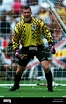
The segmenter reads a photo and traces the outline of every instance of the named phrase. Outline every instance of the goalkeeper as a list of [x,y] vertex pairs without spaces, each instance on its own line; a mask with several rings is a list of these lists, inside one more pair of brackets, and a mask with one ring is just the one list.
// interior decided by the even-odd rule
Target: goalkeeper
[[[49,44],[51,52],[54,54],[55,54],[55,50],[53,44],[54,40],[51,34],[51,33],[44,23],[43,21],[42,23],[42,21],[38,19],[33,17],[32,15],[31,8],[28,6],[23,6],[22,11],[23,17],[24,18],[20,20],[16,25],[14,29],[14,36],[12,40],[12,45],[13,49],[15,52],[15,56],[19,59],[18,64],[17,70],[15,75],[14,84],[9,90],[10,91],[14,91],[18,89],[19,89],[20,86],[19,85],[22,74],[22,73],[25,69],[26,66],[30,60],[34,58],[35,55],[40,62],[44,70],[46,79],[47,81],[47,85],[48,85],[47,87],[49,92],[52,92],[53,91],[52,84],[52,75],[51,71],[49,67],[47,56],[47,54],[45,54],[45,48],[44,43],[42,39],[42,33],[47,40]],[[19,48],[19,43],[20,41],[22,45],[22,49],[20,51]],[[21,54],[22,52],[22,56]]]

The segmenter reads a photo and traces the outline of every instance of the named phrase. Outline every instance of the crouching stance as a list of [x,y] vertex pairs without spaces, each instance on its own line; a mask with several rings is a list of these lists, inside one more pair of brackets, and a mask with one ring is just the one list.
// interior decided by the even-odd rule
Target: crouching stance
[[[24,70],[29,61],[34,58],[35,55],[40,62],[45,72],[45,76],[47,81],[47,85],[49,85],[47,87],[49,92],[52,92],[53,91],[52,84],[52,74],[49,67],[48,58],[48,54],[47,56],[46,51],[43,40],[42,39],[42,34],[43,34],[45,38],[46,38],[48,42],[50,47],[50,51],[53,53],[55,53],[55,50],[53,44],[54,40],[49,29],[46,26],[43,21],[39,20],[40,19],[35,18],[30,14],[32,14],[31,9],[29,6],[24,6],[22,11],[23,17],[16,25],[14,29],[14,36],[12,40],[12,45],[14,52],[15,50],[15,55],[18,59],[19,57],[18,65],[14,81],[14,85],[8,90],[11,91],[16,91],[14,90],[19,89],[19,85],[22,74],[22,73]],[[23,49],[19,50],[19,41],[21,42],[22,48]],[[21,54],[22,52],[22,56]]]

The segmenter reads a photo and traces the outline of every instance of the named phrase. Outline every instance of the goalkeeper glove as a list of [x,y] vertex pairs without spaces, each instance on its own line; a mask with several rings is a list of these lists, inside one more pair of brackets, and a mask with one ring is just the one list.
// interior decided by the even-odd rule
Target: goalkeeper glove
[[15,52],[15,57],[19,59],[21,59],[20,50],[18,48]]
[[53,45],[51,44],[49,45],[51,53],[54,54],[56,53],[56,51]]

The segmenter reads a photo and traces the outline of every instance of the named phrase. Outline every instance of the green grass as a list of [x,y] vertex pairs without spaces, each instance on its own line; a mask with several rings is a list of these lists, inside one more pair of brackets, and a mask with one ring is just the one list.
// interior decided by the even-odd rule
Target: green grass
[[[40,97],[45,98],[50,97],[48,98],[55,97],[62,97],[62,98],[66,97],[66,86],[53,86],[53,90],[55,91],[51,92],[48,92],[47,90],[47,86],[19,86],[21,87],[17,90],[13,92],[10,92],[9,90],[10,86],[0,86],[0,97],[13,97],[11,98],[15,97],[19,97],[22,98],[26,97],[29,98],[30,96],[30,98],[34,97],[38,97],[39,98]],[[5,81],[0,81],[0,83],[3,83]],[[7,81],[7,83],[10,83],[10,81]],[[34,80],[33,83],[35,82]],[[23,82],[22,80],[21,82]],[[28,82],[27,80],[26,82]]]
[[9,97],[63,97],[61,98],[66,97],[66,87],[58,86],[55,88],[56,87],[52,88],[55,90],[52,92],[48,92],[46,86],[32,86],[34,87],[30,86],[21,86],[19,90],[14,91],[16,92],[11,92],[7,91],[9,90],[9,87],[0,87],[0,96]]

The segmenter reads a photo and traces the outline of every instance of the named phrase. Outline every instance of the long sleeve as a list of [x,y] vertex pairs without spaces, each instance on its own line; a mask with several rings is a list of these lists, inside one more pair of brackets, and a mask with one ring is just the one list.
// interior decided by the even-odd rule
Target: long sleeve
[[14,36],[12,40],[12,47],[14,51],[16,49],[19,48],[19,43],[21,32],[20,33],[21,29],[21,24],[20,23],[21,22],[17,23],[14,29]]
[[54,37],[53,39],[52,35],[50,31],[44,23],[42,21],[42,33],[46,39],[47,39],[48,43],[52,43],[53,45],[54,41]]

